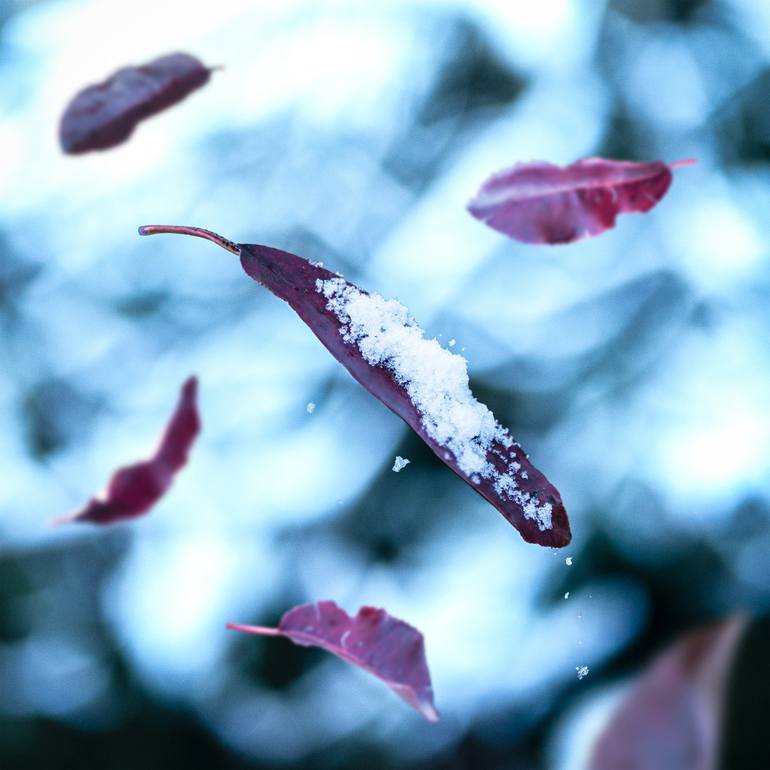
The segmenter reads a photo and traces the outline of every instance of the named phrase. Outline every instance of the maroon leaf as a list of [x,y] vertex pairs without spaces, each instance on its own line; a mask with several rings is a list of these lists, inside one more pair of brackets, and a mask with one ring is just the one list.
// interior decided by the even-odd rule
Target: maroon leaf
[[589,770],[713,770],[715,766],[723,696],[728,673],[738,642],[746,624],[743,618],[733,619],[689,634],[663,653],[640,677],[615,712],[595,745]]
[[556,548],[569,544],[571,537],[566,511],[558,493],[486,407],[478,403],[469,391],[465,359],[444,349],[434,340],[426,340],[403,306],[357,288],[329,270],[290,253],[264,246],[234,243],[201,228],[156,225],[139,228],[142,235],[166,232],[187,234],[208,239],[239,256],[247,274],[290,305],[324,345],[361,385],[401,417],[444,463],[500,511],[527,541]]
[[332,601],[322,601],[298,606],[284,614],[277,629],[228,623],[228,628],[258,635],[283,635],[298,645],[320,647],[358,666],[384,681],[402,698],[430,721],[438,721],[438,715],[433,704],[433,692],[425,655],[423,635],[416,629],[404,622],[389,615],[385,610],[367,606],[362,607],[353,619]]
[[109,481],[106,491],[102,497],[93,498],[81,509],[73,514],[57,518],[52,523],[57,524],[73,521],[106,524],[137,517],[145,513],[164,495],[171,485],[175,474],[186,464],[188,453],[200,430],[200,421],[197,406],[197,379],[191,376],[183,385],[178,405],[168,424],[158,447],[150,459],[118,469]]
[[60,145],[65,153],[77,154],[93,150],[102,150],[118,145],[128,139],[140,121],[177,103],[209,80],[211,70],[194,57],[183,53],[175,53],[158,58],[145,65],[122,68],[105,81],[81,90],[69,103],[61,119],[59,130]]
[[643,163],[586,158],[564,168],[545,162],[520,163],[489,178],[468,206],[469,213],[494,229],[519,241],[534,244],[568,243],[590,236],[595,236],[614,226],[618,213],[646,212],[658,203],[668,190],[672,180],[671,168],[695,162],[681,161],[670,166],[658,161]]

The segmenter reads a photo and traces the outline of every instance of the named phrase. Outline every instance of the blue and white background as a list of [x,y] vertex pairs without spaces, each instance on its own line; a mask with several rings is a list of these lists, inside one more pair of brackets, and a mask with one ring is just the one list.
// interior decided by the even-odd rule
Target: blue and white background
[[[0,0],[0,766],[12,768],[62,767],[533,768],[577,769],[629,676],[673,635],[740,609],[760,614],[770,605],[770,272],[767,213],[770,208],[770,6],[756,0],[312,0],[188,2],[136,0]],[[267,243],[322,262],[359,284],[405,303],[427,331],[467,356],[473,390],[511,430],[563,494],[575,538],[560,552],[525,544],[500,515],[436,460],[403,423],[358,386],[287,307],[245,276],[235,258],[197,239],[136,236],[138,224],[198,224],[240,242]],[[591,155],[638,160],[697,158],[697,165],[677,170],[669,195],[646,216],[627,216],[602,237],[564,247],[538,248],[511,242],[474,220],[463,207],[488,174],[518,161],[541,159],[563,164]],[[273,623],[293,604],[330,597],[352,612],[364,603],[384,607],[424,631],[441,723],[430,727],[375,680],[327,655],[225,631],[226,621]],[[221,67],[204,89],[144,124],[121,148],[77,157],[62,156],[56,138],[59,115],[74,92],[122,67],[180,49]],[[204,431],[170,493],[145,519],[108,529],[46,526],[101,488],[114,468],[143,456],[153,446],[186,376],[199,375]],[[398,475],[390,470],[397,453],[412,460]]]

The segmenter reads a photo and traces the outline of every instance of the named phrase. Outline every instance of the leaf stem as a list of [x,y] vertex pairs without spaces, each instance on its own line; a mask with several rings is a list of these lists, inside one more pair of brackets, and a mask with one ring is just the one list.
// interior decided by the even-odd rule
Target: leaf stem
[[177,234],[190,235],[208,240],[218,245],[224,249],[236,255],[240,255],[240,249],[238,245],[218,234],[206,229],[190,226],[162,225],[146,225],[138,228],[139,234],[143,236],[147,235],[162,234]]
[[281,636],[282,633],[279,629],[275,628],[247,625],[231,623],[226,623],[226,629],[241,631],[249,633],[270,636]]
[[697,163],[697,159],[693,158],[689,158],[674,162],[669,164],[669,168],[673,169],[681,167],[693,165]]

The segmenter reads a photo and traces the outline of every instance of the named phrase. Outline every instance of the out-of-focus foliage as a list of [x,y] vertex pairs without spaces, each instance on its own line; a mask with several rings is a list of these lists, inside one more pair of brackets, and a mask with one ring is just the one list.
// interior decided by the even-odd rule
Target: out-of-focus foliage
[[[620,682],[681,632],[741,608],[759,615],[770,607],[770,376],[767,230],[770,108],[764,95],[770,63],[770,10],[754,0],[542,0],[538,3],[444,0],[252,3],[228,0],[198,10],[179,2],[15,1],[0,10],[0,767],[445,768],[580,768]],[[387,411],[349,378],[286,307],[242,276],[236,259],[190,239],[139,240],[135,227],[155,220],[211,227],[241,242],[267,243],[320,260],[360,285],[400,299],[430,333],[452,339],[469,359],[473,390],[515,434],[563,494],[576,538],[565,554],[526,545]],[[463,207],[491,169],[536,158],[564,165],[588,154],[636,160],[698,158],[648,217],[627,218],[600,238],[546,251],[511,242],[470,218]],[[275,623],[288,606],[324,597],[347,607],[373,604],[416,623],[424,633],[441,723],[429,726],[366,677],[312,651],[227,634],[225,621]],[[58,118],[71,93],[106,72],[174,50],[190,50],[223,70],[209,86],[108,153],[65,159],[55,142]],[[191,370],[199,373],[205,432],[170,495],[143,521],[110,531],[48,531],[46,520],[77,505],[121,462],[145,455],[166,415],[169,393]],[[400,474],[390,471],[397,454],[412,461]]]
[[722,743],[721,737],[726,689],[737,651],[746,627],[745,618],[737,616],[689,633],[661,653],[632,684],[596,742],[589,765],[590,770],[616,770],[621,767],[630,770],[712,770],[716,767],[717,755]]

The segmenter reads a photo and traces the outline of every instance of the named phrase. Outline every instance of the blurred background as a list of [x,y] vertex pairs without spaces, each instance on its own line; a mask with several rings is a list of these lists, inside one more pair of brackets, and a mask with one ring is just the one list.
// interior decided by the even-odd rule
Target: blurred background
[[[742,610],[758,617],[770,605],[770,321],[767,216],[770,205],[770,4],[757,0],[381,0],[183,3],[152,0],[0,0],[0,767],[16,768],[475,768],[577,770],[630,676],[671,640],[701,623]],[[439,462],[401,421],[359,387],[287,307],[241,273],[237,258],[194,238],[138,238],[138,224],[199,224],[237,241],[270,244],[322,262],[359,284],[405,303],[426,330],[468,357],[472,390],[514,434],[561,492],[572,520],[573,544],[559,552],[526,544],[502,517]],[[549,249],[516,244],[475,221],[463,208],[490,172],[535,158],[563,164],[588,155],[669,162],[696,156],[698,165],[677,170],[669,195],[648,215],[622,217],[615,229],[596,239]],[[327,598],[354,612],[362,604],[380,605],[423,630],[441,722],[430,726],[380,683],[323,652],[225,631],[226,621],[271,625],[293,604]],[[142,124],[126,145],[103,153],[65,158],[55,138],[59,117],[72,94],[118,69],[181,49],[224,68],[185,102]],[[204,431],[170,493],[145,519],[109,528],[47,527],[48,518],[74,509],[103,486],[113,469],[150,451],[190,373],[199,375]],[[399,474],[390,471],[397,453],[412,462]]]

